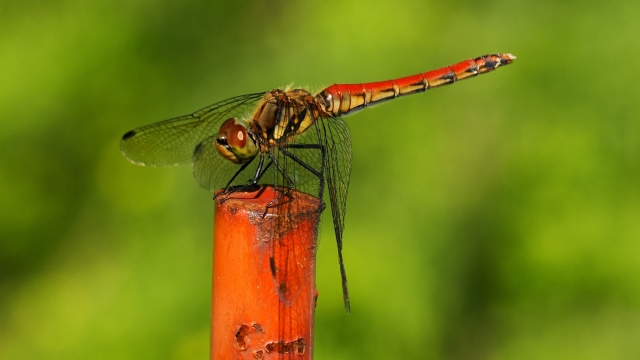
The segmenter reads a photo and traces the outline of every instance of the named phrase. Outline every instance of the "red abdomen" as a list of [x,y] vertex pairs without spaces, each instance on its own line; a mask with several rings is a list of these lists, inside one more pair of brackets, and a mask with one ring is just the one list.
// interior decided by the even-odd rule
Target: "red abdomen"
[[358,84],[334,84],[321,91],[316,97],[324,101],[326,112],[334,116],[344,115],[363,108],[369,105],[401,96],[421,92],[434,87],[438,87],[494,70],[499,67],[511,63],[516,57],[510,54],[489,54],[473,59],[469,59],[447,67],[419,74],[391,80]]

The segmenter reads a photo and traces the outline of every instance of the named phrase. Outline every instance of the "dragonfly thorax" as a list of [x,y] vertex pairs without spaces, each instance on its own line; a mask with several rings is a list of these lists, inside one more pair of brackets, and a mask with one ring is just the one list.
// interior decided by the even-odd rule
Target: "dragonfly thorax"
[[318,104],[317,100],[312,94],[305,90],[301,89],[296,89],[284,91],[279,89],[275,89],[265,94],[256,111],[250,124],[252,131],[263,141],[265,146],[269,147],[282,145],[291,141],[293,137],[303,132],[325,113],[323,109],[323,105]]

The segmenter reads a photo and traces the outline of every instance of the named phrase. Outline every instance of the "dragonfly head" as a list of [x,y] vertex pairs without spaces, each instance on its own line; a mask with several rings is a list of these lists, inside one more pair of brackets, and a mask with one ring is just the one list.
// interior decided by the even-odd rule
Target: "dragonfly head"
[[246,127],[241,124],[234,118],[228,118],[221,126],[216,139],[216,148],[221,155],[232,162],[238,164],[242,164],[247,162],[254,158],[258,153],[258,147],[255,138],[251,132],[247,131]]

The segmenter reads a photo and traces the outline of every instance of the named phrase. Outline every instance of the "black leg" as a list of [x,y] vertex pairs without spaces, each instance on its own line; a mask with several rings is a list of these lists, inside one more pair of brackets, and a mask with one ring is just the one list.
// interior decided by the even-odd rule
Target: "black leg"
[[[319,185],[318,194],[319,198],[322,199],[324,190],[324,179],[325,153],[325,147],[320,144],[292,144],[280,149],[283,154],[291,159],[309,171],[317,177],[320,181]],[[322,169],[318,170],[313,168],[308,164],[303,161],[298,157],[294,154],[286,150],[293,148],[298,149],[302,149],[321,150],[321,157]]]
[[[242,173],[245,168],[254,161],[253,160],[252,158],[250,161],[242,165],[241,167],[233,176],[227,183],[225,186],[225,189],[228,189],[230,186],[240,173]],[[260,154],[260,162],[259,167],[260,167],[263,161],[263,156],[264,155]]]

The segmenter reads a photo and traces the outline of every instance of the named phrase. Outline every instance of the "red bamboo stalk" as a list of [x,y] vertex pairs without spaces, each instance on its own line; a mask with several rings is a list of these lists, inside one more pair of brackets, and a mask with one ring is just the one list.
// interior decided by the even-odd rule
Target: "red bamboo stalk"
[[216,202],[214,223],[211,350],[209,359],[312,359],[313,347],[313,322],[317,292],[315,285],[315,260],[318,223],[323,206],[320,200],[309,195],[295,191],[290,192],[290,201],[270,208],[266,214],[267,205],[279,195],[274,187],[262,187],[259,191],[248,193],[234,193],[222,203]]

